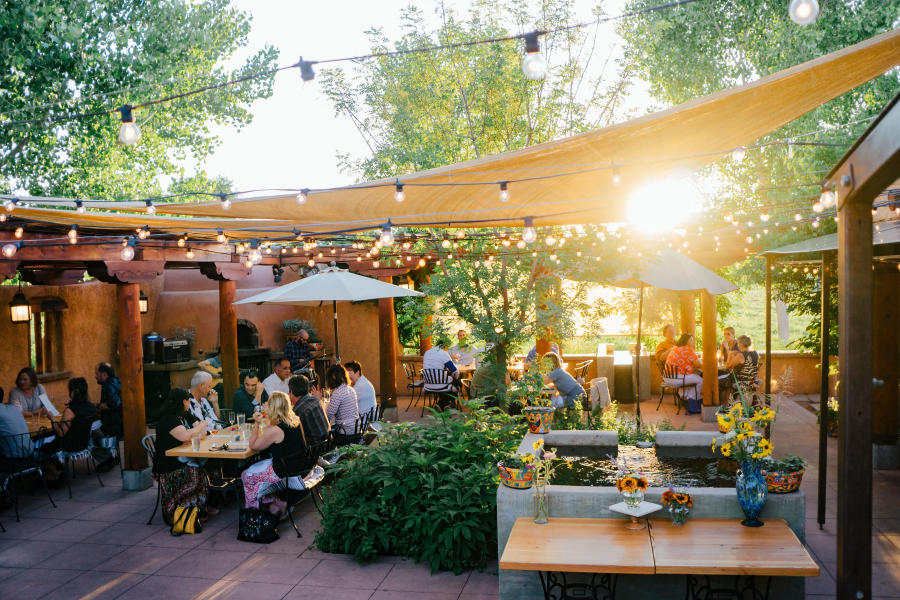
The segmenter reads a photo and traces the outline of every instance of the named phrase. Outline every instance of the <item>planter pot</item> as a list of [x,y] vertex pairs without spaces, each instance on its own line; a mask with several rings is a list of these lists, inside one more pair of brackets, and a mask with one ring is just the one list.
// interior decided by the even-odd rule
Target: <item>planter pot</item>
[[534,475],[534,468],[511,468],[505,467],[502,463],[498,463],[498,467],[502,484],[508,487],[516,489],[526,489],[532,487]]
[[530,406],[522,408],[522,412],[526,415],[528,422],[530,433],[541,434],[548,433],[551,429],[552,417],[555,409],[552,407],[537,407]]
[[795,492],[800,486],[805,469],[793,472],[775,471],[762,471],[767,483],[768,492],[781,494]]
[[760,527],[764,523],[757,518],[766,501],[768,490],[766,479],[763,475],[759,464],[754,462],[741,462],[736,481],[736,490],[739,503],[746,518],[740,524],[750,527]]

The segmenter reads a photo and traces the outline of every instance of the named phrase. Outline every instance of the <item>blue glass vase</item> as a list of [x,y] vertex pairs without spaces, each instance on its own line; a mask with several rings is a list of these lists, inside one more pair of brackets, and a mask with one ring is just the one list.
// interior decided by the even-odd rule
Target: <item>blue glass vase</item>
[[761,471],[759,462],[742,462],[736,478],[736,488],[739,504],[746,517],[740,524],[750,527],[761,527],[764,523],[757,518],[766,501],[768,492],[766,480]]

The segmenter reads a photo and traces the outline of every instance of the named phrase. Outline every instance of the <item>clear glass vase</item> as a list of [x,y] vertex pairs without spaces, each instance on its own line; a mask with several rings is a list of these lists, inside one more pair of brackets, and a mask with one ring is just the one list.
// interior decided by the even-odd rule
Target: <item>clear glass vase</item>
[[632,492],[621,492],[625,503],[629,508],[636,508],[640,505],[644,498],[644,492],[640,490],[636,490]]
[[534,501],[534,522],[537,524],[544,524],[548,522],[549,512],[549,497],[547,489],[550,485],[535,485],[534,490],[533,503]]
[[689,515],[691,509],[685,505],[675,502],[671,502],[668,506],[668,510],[671,520],[674,525],[681,525],[685,523]]

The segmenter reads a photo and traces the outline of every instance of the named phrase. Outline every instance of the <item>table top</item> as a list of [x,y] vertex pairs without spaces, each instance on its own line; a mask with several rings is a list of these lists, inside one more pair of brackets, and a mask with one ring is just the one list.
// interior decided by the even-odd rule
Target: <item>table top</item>
[[[170,449],[166,451],[166,456],[175,457],[206,458],[233,459],[246,459],[256,454],[257,452],[248,448],[240,451],[220,450],[211,450],[211,446],[215,444],[218,445],[229,442],[224,441],[229,437],[225,434],[220,433],[208,435],[200,441],[200,446],[199,451],[194,452],[190,443]],[[232,434],[230,440],[234,439]],[[227,434],[231,434],[229,430]]]
[[536,525],[531,517],[521,517],[516,520],[500,560],[500,568],[511,570],[530,570],[599,573],[654,574],[653,552],[647,530],[626,530],[621,519],[551,518],[546,524]]
[[719,519],[689,518],[684,525],[676,526],[667,519],[650,519],[650,531],[657,574],[744,575],[777,576],[819,576],[819,568],[784,519],[766,519],[764,526],[756,528],[742,526],[738,519]]
[[52,432],[52,428],[51,419],[43,415],[41,415],[35,424],[33,417],[26,417],[27,426],[30,434],[37,434],[42,428]]

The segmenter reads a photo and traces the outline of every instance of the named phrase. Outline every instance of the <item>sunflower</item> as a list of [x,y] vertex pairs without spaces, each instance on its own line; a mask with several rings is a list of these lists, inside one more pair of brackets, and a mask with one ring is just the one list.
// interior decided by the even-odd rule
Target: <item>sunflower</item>
[[738,416],[742,414],[743,408],[741,403],[739,402],[738,402],[733,405],[732,406],[730,410],[730,415],[734,416]]
[[533,463],[536,457],[532,454],[528,454],[524,456],[523,456],[522,460],[526,463]]
[[721,447],[721,451],[724,456],[730,456],[731,450],[733,445],[733,441],[729,443],[725,444]]
[[543,438],[541,438],[534,442],[533,447],[534,450],[538,450],[539,448],[543,446],[544,441]]
[[648,482],[645,477],[641,476],[636,478],[635,479],[638,490],[645,492],[648,487]]
[[621,487],[620,491],[623,493],[634,493],[638,486],[637,479],[631,476],[627,476],[621,480]]
[[677,503],[682,504],[687,504],[690,498],[690,496],[686,494],[682,493],[677,493],[674,495],[674,499]]
[[720,430],[725,433],[732,430],[734,426],[734,422],[733,418],[729,415],[718,415],[717,419]]
[[669,490],[663,492],[661,500],[663,504],[668,504],[673,501],[675,497],[675,493]]
[[740,424],[740,431],[746,433],[751,434],[755,431],[752,423],[745,421]]
[[759,454],[759,458],[763,458],[772,454],[772,446],[770,441],[765,438],[761,438],[757,445],[757,454]]
[[571,469],[573,467],[573,463],[571,460],[567,460],[566,463],[567,467]]

